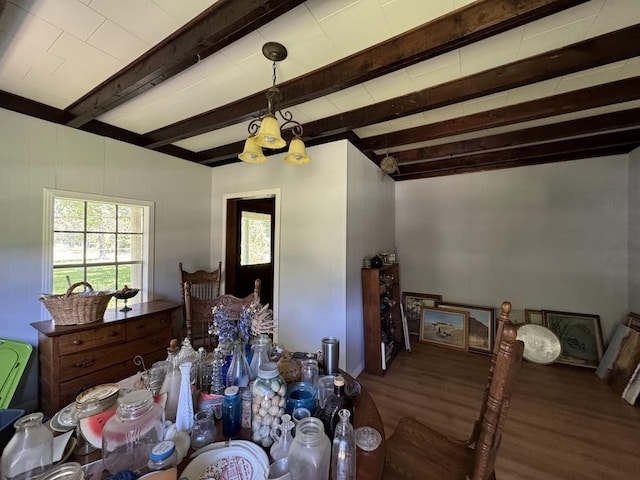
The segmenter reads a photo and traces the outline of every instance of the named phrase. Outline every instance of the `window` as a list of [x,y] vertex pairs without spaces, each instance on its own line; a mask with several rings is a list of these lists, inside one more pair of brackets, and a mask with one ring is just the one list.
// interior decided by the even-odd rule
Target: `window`
[[241,216],[241,241],[240,246],[241,252],[240,264],[243,266],[271,263],[271,215],[267,214],[248,211],[242,211]]
[[95,290],[115,290],[127,286],[140,289],[141,293],[128,302],[135,303],[146,301],[151,288],[149,267],[152,263],[150,257],[152,232],[153,204],[149,202],[50,190],[46,190],[45,216],[47,217],[45,233],[48,237],[44,247],[47,249],[43,291],[54,293],[65,293],[70,285],[84,281],[90,283]]

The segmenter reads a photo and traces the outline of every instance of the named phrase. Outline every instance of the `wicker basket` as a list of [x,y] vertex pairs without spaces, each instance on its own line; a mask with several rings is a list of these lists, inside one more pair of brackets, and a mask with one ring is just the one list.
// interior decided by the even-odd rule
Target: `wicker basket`
[[[41,297],[40,300],[45,306],[51,315],[56,325],[71,325],[91,323],[103,319],[104,313],[110,300],[114,292],[94,291],[92,286],[86,282],[79,282],[70,286],[65,294],[57,295],[49,295]],[[88,291],[81,293],[73,293],[74,288],[82,285],[86,286]]]

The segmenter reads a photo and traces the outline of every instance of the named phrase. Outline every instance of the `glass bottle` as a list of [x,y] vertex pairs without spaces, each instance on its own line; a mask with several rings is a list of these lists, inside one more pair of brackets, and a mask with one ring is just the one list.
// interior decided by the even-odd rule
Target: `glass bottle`
[[167,372],[160,392],[167,395],[165,407],[165,419],[175,423],[180,391],[181,375],[179,368],[177,340],[173,339],[170,344],[167,350],[168,355],[167,360]]
[[226,382],[226,387],[237,386],[240,388],[244,388],[248,386],[251,379],[251,371],[246,359],[245,354],[244,346],[241,341],[236,341],[233,346],[232,359],[227,373]]
[[295,426],[294,422],[291,420],[291,416],[287,414],[284,414],[280,425],[274,426],[271,431],[271,436],[275,443],[271,446],[270,453],[273,462],[275,462],[281,458],[288,457],[293,439],[292,431]]
[[14,423],[15,433],[5,448],[2,454],[2,478],[8,480],[12,480],[18,477],[22,480],[36,479],[53,463],[53,433],[42,422],[44,415],[40,412],[36,412],[21,417]]
[[236,386],[231,386],[226,388],[224,394],[225,394],[223,406],[223,435],[229,438],[237,435],[241,428],[241,401],[239,393],[239,388]]
[[218,347],[214,350],[213,357],[213,362],[211,370],[211,383],[209,393],[214,394],[223,395],[226,384],[226,379],[223,375],[223,368],[225,361],[224,354],[222,350]]
[[252,380],[257,377],[259,368],[262,364],[270,361],[269,354],[271,346],[271,340],[267,334],[260,334],[255,338],[251,347],[252,351],[252,356],[250,366],[252,374]]
[[349,420],[350,412],[345,409],[341,409],[338,415],[340,419],[335,431],[332,448],[331,463],[331,480],[356,480],[356,445],[354,429]]
[[134,390],[123,397],[115,413],[105,424],[102,435],[102,456],[105,469],[113,474],[122,470],[129,470],[139,473],[146,468],[150,453],[153,447],[164,439],[164,413],[162,407],[153,401],[153,397],[148,390]]
[[262,363],[258,371],[258,376],[253,383],[252,390],[252,408],[253,416],[251,428],[252,428],[252,441],[266,448],[270,447],[273,441],[270,434],[272,425],[279,423],[285,411],[286,397],[286,384],[280,373],[278,365],[274,362]]
[[325,434],[323,425],[320,420],[314,417],[307,417],[300,422],[296,427],[296,433],[289,452],[289,468],[292,479],[317,480],[325,480],[329,478],[331,447],[331,442]]
[[301,381],[311,383],[317,390],[318,384],[319,372],[319,368],[318,363],[316,359],[306,359],[302,361],[302,374]]
[[338,413],[340,409],[346,409],[351,413],[353,413],[353,407],[351,398],[345,393],[345,381],[343,376],[339,375],[334,378],[334,389],[333,394],[329,395],[325,402],[325,405],[317,416],[321,419],[324,425],[326,433],[330,439],[333,439],[335,428],[339,420]]
[[191,389],[190,373],[193,365],[189,362],[184,362],[179,365],[181,376],[181,382],[175,425],[177,431],[186,432],[190,432],[193,425],[194,418],[193,403],[193,398]]
[[206,372],[205,361],[207,357],[207,353],[204,347],[199,347],[197,352],[198,356],[196,367],[196,380],[195,385],[197,390],[204,392],[205,390],[204,388],[207,382],[206,379]]

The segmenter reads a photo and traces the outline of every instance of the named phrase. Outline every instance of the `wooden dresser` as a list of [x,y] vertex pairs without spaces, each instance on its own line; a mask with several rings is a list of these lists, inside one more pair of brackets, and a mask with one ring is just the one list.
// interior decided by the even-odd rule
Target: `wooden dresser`
[[39,371],[39,397],[40,409],[49,417],[75,400],[80,391],[99,384],[115,382],[137,372],[141,367],[134,365],[133,358],[137,355],[142,355],[148,368],[153,362],[167,358],[166,349],[174,335],[173,312],[181,305],[167,301],[153,301],[146,303],[130,305],[133,309],[125,314],[116,309],[106,310],[103,321],[71,326],[56,326],[52,320],[30,324],[38,331]]

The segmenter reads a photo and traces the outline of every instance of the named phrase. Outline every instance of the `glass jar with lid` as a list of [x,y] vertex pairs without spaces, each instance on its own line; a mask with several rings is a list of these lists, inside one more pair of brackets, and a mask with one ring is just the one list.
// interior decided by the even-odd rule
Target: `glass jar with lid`
[[84,480],[84,473],[80,464],[76,462],[69,462],[58,465],[47,471],[43,475],[39,480]]
[[33,479],[40,476],[53,462],[53,433],[42,422],[44,415],[40,412],[36,412],[21,417],[14,423],[15,433],[5,448],[2,454],[2,478],[8,480],[19,478],[23,480]]
[[155,445],[149,454],[149,459],[147,465],[149,469],[153,471],[164,470],[177,466],[178,462],[178,454],[174,442],[170,440],[165,440]]
[[282,415],[285,413],[286,393],[286,385],[285,381],[281,375],[278,364],[272,362],[262,363],[258,371],[258,376],[254,382],[252,389],[252,440],[265,448],[271,447],[273,440],[270,434],[273,427],[280,424]]
[[113,474],[122,470],[130,470],[136,472],[142,471],[147,465],[149,454],[154,446],[164,439],[164,411],[159,405],[155,403],[151,394],[148,390],[136,390],[124,396],[114,415],[105,424],[102,436],[102,455],[105,469]]

